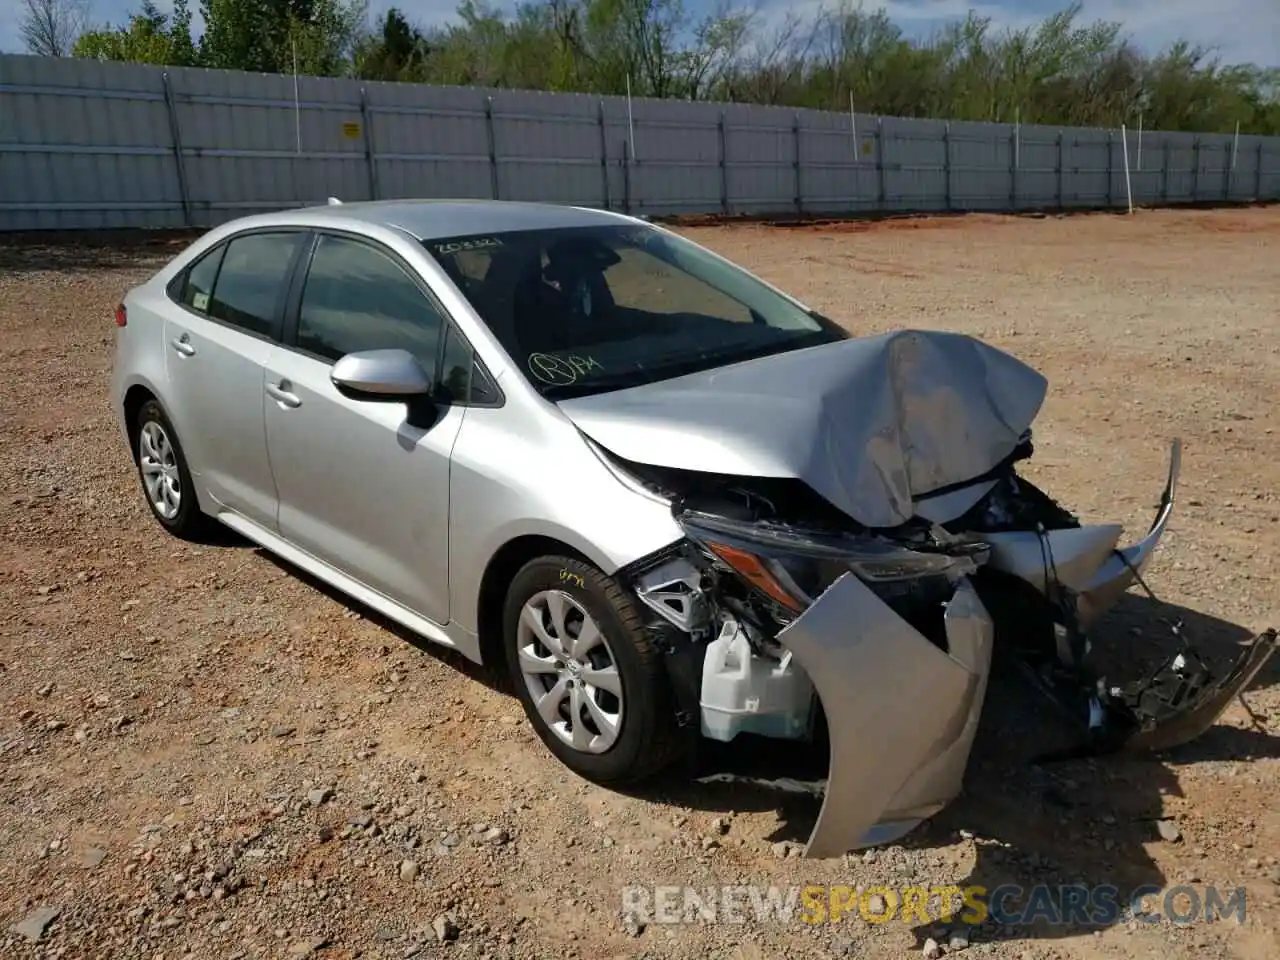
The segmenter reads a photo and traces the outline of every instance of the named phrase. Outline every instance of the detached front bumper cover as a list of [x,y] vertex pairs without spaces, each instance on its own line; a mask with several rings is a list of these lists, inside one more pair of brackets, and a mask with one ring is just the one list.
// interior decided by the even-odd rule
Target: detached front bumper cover
[[827,717],[830,744],[830,761],[825,800],[804,854],[809,857],[839,856],[851,849],[888,842],[905,834],[959,794],[985,694],[994,634],[992,621],[968,578],[961,578],[944,614],[948,651],[944,653],[882,602],[852,573],[843,575],[777,637],[812,680]]

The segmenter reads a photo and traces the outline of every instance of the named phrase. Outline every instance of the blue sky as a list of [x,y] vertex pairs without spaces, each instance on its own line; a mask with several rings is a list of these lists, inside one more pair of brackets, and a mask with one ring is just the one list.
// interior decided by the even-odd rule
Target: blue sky
[[[1121,21],[1139,46],[1154,52],[1180,36],[1218,49],[1226,61],[1250,61],[1280,66],[1280,0],[1084,0],[1084,20],[1101,19]],[[866,0],[866,7],[885,6],[892,17],[910,33],[926,35],[944,23],[963,17],[971,7],[1000,25],[1022,26],[1066,5],[1067,0],[889,0]],[[0,52],[22,52],[18,31],[24,0],[0,0]],[[395,4],[420,23],[431,24],[451,18],[457,0],[402,0]],[[88,0],[93,22],[122,23],[137,0]],[[763,19],[780,18],[786,10],[802,11],[819,6],[819,0],[754,0]],[[694,12],[712,7],[712,0],[685,0]],[[391,4],[386,0],[371,0],[371,13],[376,14]],[[160,0],[159,7],[171,5]]]

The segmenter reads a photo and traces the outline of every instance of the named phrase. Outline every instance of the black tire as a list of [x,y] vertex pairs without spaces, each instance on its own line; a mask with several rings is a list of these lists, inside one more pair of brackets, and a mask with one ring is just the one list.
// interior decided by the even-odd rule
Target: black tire
[[[153,399],[145,402],[139,409],[132,434],[133,444],[133,455],[144,497],[152,516],[171,534],[184,540],[199,540],[208,534],[216,523],[201,511],[186,459],[176,432],[160,404]],[[171,447],[179,481],[179,501],[177,513],[171,517],[164,516],[152,501],[143,476],[141,446],[144,428],[150,423],[154,423],[162,430]]]
[[[622,586],[586,562],[563,556],[545,556],[530,561],[516,574],[509,587],[503,613],[503,642],[510,679],[536,733],[556,757],[574,772],[591,781],[609,785],[631,783],[652,777],[681,756],[684,739],[679,736],[674,699],[661,656],[647,635],[635,600]],[[520,614],[527,601],[545,589],[567,593],[592,617],[607,641],[622,684],[623,706],[619,736],[605,752],[587,754],[562,740],[539,715],[519,664],[517,636]]]

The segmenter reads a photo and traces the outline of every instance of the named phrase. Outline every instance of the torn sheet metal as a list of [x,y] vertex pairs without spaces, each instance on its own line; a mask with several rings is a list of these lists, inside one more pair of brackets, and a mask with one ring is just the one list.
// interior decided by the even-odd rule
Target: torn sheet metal
[[1047,386],[1044,376],[1010,355],[965,335],[932,331],[901,331],[784,353],[633,388],[561,401],[559,407],[586,435],[616,455],[633,462],[719,474],[800,479],[864,527],[887,528],[904,524],[915,513],[914,498],[983,477],[1004,462],[1017,448],[1043,403]]
[[825,799],[805,852],[808,857],[829,857],[904,834],[959,794],[989,674],[993,624],[967,577],[961,580],[946,612],[946,632],[951,654],[944,653],[884,604],[853,574],[845,574],[777,637],[812,679],[826,715],[831,752]]
[[1138,542],[1122,549],[1116,549],[1123,528],[1117,524],[1102,524],[1046,531],[1014,531],[983,534],[983,539],[991,548],[989,564],[992,568],[1016,575],[1043,591],[1048,584],[1065,587],[1076,594],[1077,622],[1082,629],[1089,627],[1111,608],[1145,570],[1163,536],[1172,514],[1181,465],[1181,443],[1175,439],[1171,445],[1167,480],[1156,515],[1146,535]]

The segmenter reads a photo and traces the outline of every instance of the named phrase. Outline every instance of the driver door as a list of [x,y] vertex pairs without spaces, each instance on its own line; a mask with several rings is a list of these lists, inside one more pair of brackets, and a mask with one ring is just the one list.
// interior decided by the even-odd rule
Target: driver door
[[339,392],[330,379],[333,363],[348,352],[399,347],[413,354],[436,383],[439,347],[448,322],[419,279],[391,252],[362,238],[320,233],[305,271],[295,331],[268,359],[265,378],[267,443],[279,498],[278,531],[290,543],[377,592],[438,624],[448,622],[449,459],[466,410],[462,405],[441,405],[430,425],[409,425],[405,401],[353,399]]

